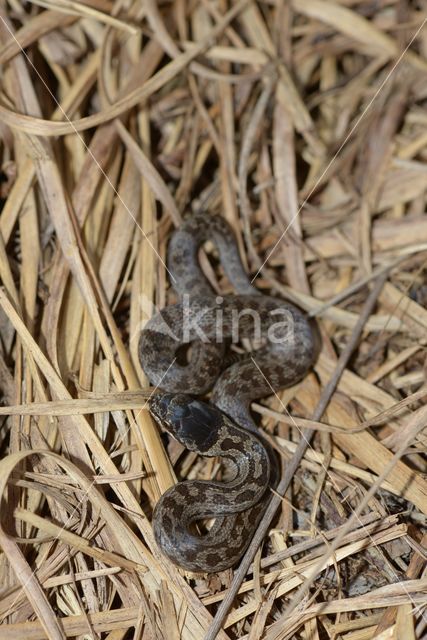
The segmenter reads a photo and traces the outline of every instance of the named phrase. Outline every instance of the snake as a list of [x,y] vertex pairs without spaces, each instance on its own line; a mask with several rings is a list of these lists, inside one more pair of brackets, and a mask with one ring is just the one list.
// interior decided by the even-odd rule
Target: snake
[[[224,466],[224,480],[183,480],[169,488],[158,500],[153,512],[152,522],[154,537],[159,548],[173,563],[190,572],[214,573],[233,567],[243,555],[253,536],[271,496],[271,488],[277,485],[279,474],[277,458],[255,423],[250,410],[250,402],[297,383],[308,373],[316,357],[316,337],[312,325],[304,312],[289,302],[261,293],[251,282],[242,263],[233,229],[223,217],[199,212],[189,215],[171,235],[167,253],[167,267],[178,301],[165,307],[151,317],[141,332],[138,349],[140,363],[149,380],[158,390],[148,399],[148,408],[158,424],[189,450],[208,457],[220,457]],[[233,294],[217,295],[201,267],[200,250],[208,240],[217,248],[220,263],[233,289]],[[231,351],[231,344],[246,344],[249,339],[254,350]],[[213,519],[213,525],[202,535],[197,528],[199,522]],[[202,399],[210,391],[210,402]]]

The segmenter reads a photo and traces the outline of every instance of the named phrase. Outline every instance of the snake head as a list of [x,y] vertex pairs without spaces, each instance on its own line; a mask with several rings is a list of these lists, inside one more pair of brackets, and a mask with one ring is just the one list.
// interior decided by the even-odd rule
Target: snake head
[[224,418],[221,412],[215,407],[185,394],[157,393],[148,400],[149,409],[156,421],[176,439],[188,449],[209,455],[209,449],[216,443]]

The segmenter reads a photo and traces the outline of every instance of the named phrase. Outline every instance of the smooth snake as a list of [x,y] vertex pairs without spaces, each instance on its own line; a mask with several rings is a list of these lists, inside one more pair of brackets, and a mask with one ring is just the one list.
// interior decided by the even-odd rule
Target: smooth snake
[[[152,520],[155,538],[162,551],[178,566],[193,572],[218,572],[236,564],[248,545],[267,505],[271,487],[277,483],[278,471],[275,455],[263,439],[250,414],[250,401],[296,383],[307,373],[315,357],[316,341],[312,328],[304,313],[292,304],[260,293],[251,283],[243,267],[231,227],[222,217],[193,213],[172,235],[168,249],[168,268],[180,302],[166,307],[148,321],[140,335],[139,356],[142,367],[153,385],[159,385],[162,391],[153,395],[149,402],[150,411],[161,425],[187,448],[204,456],[221,456],[228,476],[224,481],[185,480],[168,489],[157,502]],[[216,295],[200,267],[199,249],[209,239],[216,246],[221,264],[236,293],[223,296]],[[229,343],[255,337],[262,344],[254,352],[230,355]],[[214,517],[212,528],[202,535],[195,530],[195,523]],[[209,404],[193,397],[204,394],[212,390]],[[184,343],[192,345],[184,360],[179,355]]]

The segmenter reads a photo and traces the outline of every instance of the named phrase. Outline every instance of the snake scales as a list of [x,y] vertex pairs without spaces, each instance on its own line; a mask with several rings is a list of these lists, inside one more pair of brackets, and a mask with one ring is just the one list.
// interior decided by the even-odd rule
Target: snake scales
[[[173,233],[168,250],[168,266],[175,290],[182,301],[166,307],[150,319],[140,336],[139,353],[141,364],[150,381],[164,390],[150,398],[149,407],[156,420],[184,446],[205,456],[222,456],[228,475],[226,481],[187,480],[174,485],[162,495],[155,508],[153,516],[154,535],[160,548],[173,562],[190,571],[217,572],[233,566],[242,556],[264,512],[269,496],[269,487],[277,482],[276,460],[269,447],[263,440],[250,414],[250,402],[296,382],[306,374],[314,359],[315,342],[311,326],[302,312],[291,304],[260,293],[250,282],[241,262],[232,230],[223,218],[197,214],[186,219],[180,228]],[[208,240],[214,241],[222,266],[237,294],[216,297],[201,268],[198,253],[202,244]],[[226,348],[229,342],[253,337],[258,327],[262,345],[252,354],[245,353],[227,361]],[[195,531],[195,522],[214,517],[214,523],[207,533],[200,535]],[[177,355],[184,342],[192,344],[185,363]],[[207,404],[186,394],[201,395],[212,389],[211,403]]]

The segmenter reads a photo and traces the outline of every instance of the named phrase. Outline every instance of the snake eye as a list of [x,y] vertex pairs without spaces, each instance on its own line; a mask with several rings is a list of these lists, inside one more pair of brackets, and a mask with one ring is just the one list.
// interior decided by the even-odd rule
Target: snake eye
[[155,419],[161,423],[162,425],[168,423],[168,415],[171,409],[171,404],[174,398],[174,394],[161,393],[156,393],[150,398],[147,403],[150,410]]

